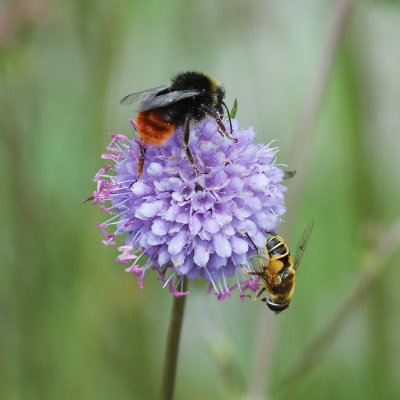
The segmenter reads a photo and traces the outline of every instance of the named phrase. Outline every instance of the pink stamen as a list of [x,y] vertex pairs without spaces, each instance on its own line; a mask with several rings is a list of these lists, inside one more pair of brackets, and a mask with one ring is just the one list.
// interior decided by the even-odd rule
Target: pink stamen
[[107,245],[116,245],[116,242],[111,240],[111,239],[109,240],[102,240],[102,244]]
[[140,267],[137,265],[134,264],[130,267],[125,269],[125,272],[131,272],[136,276],[138,277],[138,283],[141,290],[143,290],[143,278],[146,276],[148,276],[144,273],[145,269],[146,268]]
[[110,215],[113,215],[113,212],[109,210],[109,209],[104,206],[104,204],[101,204],[100,207],[104,211]]
[[105,237],[109,239],[117,237],[115,236],[117,235],[113,233],[109,233],[103,229],[102,228],[101,232]]
[[130,119],[129,121],[133,128],[136,130],[138,129],[138,126],[134,120]]
[[137,165],[139,162],[139,160],[132,151],[133,150],[129,150],[129,153],[131,157],[135,162]]
[[176,297],[180,297],[188,295],[190,293],[189,291],[183,292],[181,292],[177,290],[174,288],[171,289],[171,285],[170,287],[170,293],[171,293]]
[[126,136],[121,134],[109,133],[109,136],[117,139],[118,140],[126,141],[130,140]]
[[230,294],[229,288],[225,288],[227,289],[221,293],[218,293],[217,296],[218,301],[221,302],[226,298],[229,297],[231,297],[231,292]]
[[120,246],[118,249],[118,251],[123,252],[114,260],[117,262],[124,263],[128,263],[133,260],[137,258],[137,256],[136,254],[132,254],[132,251],[136,251],[135,250],[133,246]]
[[107,167],[101,168],[99,170],[93,179],[94,182],[97,182],[103,174],[111,168],[111,166],[109,165],[105,166]]
[[103,153],[102,155],[101,153],[101,158],[104,159],[116,161],[116,162],[119,161],[120,155],[118,156],[110,155],[112,154]]
[[142,146],[147,149],[148,148],[147,144],[146,144],[139,139],[135,139],[135,143],[137,143],[137,144]]
[[207,292],[207,294],[210,294],[213,288],[212,282],[211,284],[210,282]]

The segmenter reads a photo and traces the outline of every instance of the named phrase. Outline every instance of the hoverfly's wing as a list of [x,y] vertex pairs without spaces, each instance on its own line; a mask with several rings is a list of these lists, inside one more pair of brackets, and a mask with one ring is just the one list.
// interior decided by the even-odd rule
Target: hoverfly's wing
[[201,91],[197,90],[182,90],[180,91],[176,91],[170,92],[157,96],[147,99],[141,104],[138,111],[142,112],[157,108],[164,107],[175,103],[181,100],[188,98],[197,96],[201,94]]
[[303,255],[305,249],[310,236],[313,228],[313,219],[311,219],[307,224],[298,242],[296,250],[293,267],[296,271]]
[[168,85],[164,85],[159,87],[154,88],[143,91],[130,94],[121,99],[120,102],[121,105],[131,105],[131,104],[140,102],[141,103],[148,101],[150,101],[159,93],[164,90],[169,88],[171,86],[169,83]]
[[262,272],[268,269],[269,265],[269,258],[267,254],[263,252],[253,257],[253,258],[251,262],[252,265],[254,270],[257,272]]
[[257,253],[252,259],[250,262],[255,272],[263,272],[264,268],[268,268],[269,263],[269,259],[268,255],[265,251],[261,252],[260,251],[258,247],[254,242],[247,232],[245,234],[250,242],[251,242],[253,246]]

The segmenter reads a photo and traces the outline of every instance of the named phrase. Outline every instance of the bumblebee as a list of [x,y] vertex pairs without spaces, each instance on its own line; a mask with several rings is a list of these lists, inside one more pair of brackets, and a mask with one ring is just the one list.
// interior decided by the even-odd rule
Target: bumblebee
[[[222,86],[209,76],[198,72],[185,72],[177,75],[173,78],[170,84],[127,95],[119,102],[124,105],[129,105],[139,102],[137,121],[137,132],[144,145],[140,145],[140,157],[137,170],[137,181],[142,173],[147,145],[159,146],[165,143],[179,125],[183,125],[183,145],[188,159],[197,173],[199,173],[189,146],[190,127],[193,122],[201,120],[207,116],[213,117],[217,124],[219,133],[228,137],[236,143],[237,139],[231,136],[232,132],[232,126],[228,108],[224,102],[225,92]],[[226,109],[230,125],[230,133],[227,132],[222,122],[224,111],[223,106]]]
[[277,314],[285,310],[289,307],[294,290],[295,284],[295,276],[313,227],[313,220],[310,220],[306,226],[299,240],[293,264],[289,248],[282,237],[274,233],[270,233],[265,248],[265,255],[261,254],[257,247],[248,235],[249,240],[253,243],[257,251],[257,255],[254,264],[254,271],[249,272],[245,271],[246,274],[259,276],[262,281],[262,286],[255,297],[248,295],[245,296],[257,301],[264,291],[268,291],[269,297],[262,299],[270,309]]

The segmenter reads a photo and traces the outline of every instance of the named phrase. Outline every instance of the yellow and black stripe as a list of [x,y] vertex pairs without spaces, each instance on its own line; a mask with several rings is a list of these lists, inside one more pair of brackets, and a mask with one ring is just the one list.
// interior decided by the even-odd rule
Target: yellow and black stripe
[[282,237],[277,235],[272,235],[274,236],[269,237],[266,244],[266,250],[268,254],[269,258],[269,270],[272,275],[278,274],[282,269],[290,267],[292,264],[292,260],[290,252],[288,247],[285,243]]

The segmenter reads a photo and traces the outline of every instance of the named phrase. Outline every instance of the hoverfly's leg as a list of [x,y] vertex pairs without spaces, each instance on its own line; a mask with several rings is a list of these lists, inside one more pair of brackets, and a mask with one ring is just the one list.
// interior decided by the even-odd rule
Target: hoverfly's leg
[[292,280],[295,274],[294,270],[291,268],[287,268],[279,275],[281,276],[281,280],[285,282]]
[[144,145],[139,144],[139,150],[140,154],[139,161],[137,168],[137,177],[134,182],[132,182],[129,186],[130,189],[132,187],[134,183],[138,182],[139,179],[143,172],[145,157],[146,151],[146,147],[142,146]]
[[259,254],[260,254],[259,250],[257,246],[248,234],[247,232],[245,233],[247,237],[254,247],[258,255]]
[[275,287],[279,287],[282,283],[282,279],[279,275],[275,275],[273,278],[273,286]]
[[187,157],[189,161],[193,167],[196,173],[201,174],[201,173],[198,169],[195,163],[194,158],[190,150],[189,146],[190,128],[190,124],[192,117],[192,116],[189,112],[185,117],[184,125],[183,130],[183,146],[185,150]]
[[247,271],[243,269],[245,268],[241,267],[242,272],[246,275],[263,276],[265,273],[262,271]]
[[243,270],[243,272],[247,275],[262,276],[266,275],[265,274],[265,272],[261,271],[247,271]]
[[168,265],[166,266],[159,271],[164,275],[165,275],[166,271],[167,271]]
[[256,298],[257,300],[266,289],[265,287],[262,287],[256,295]]
[[241,296],[243,297],[248,297],[255,301],[257,301],[263,292],[266,290],[265,287],[262,287],[258,292],[256,295],[257,296],[246,295]]

